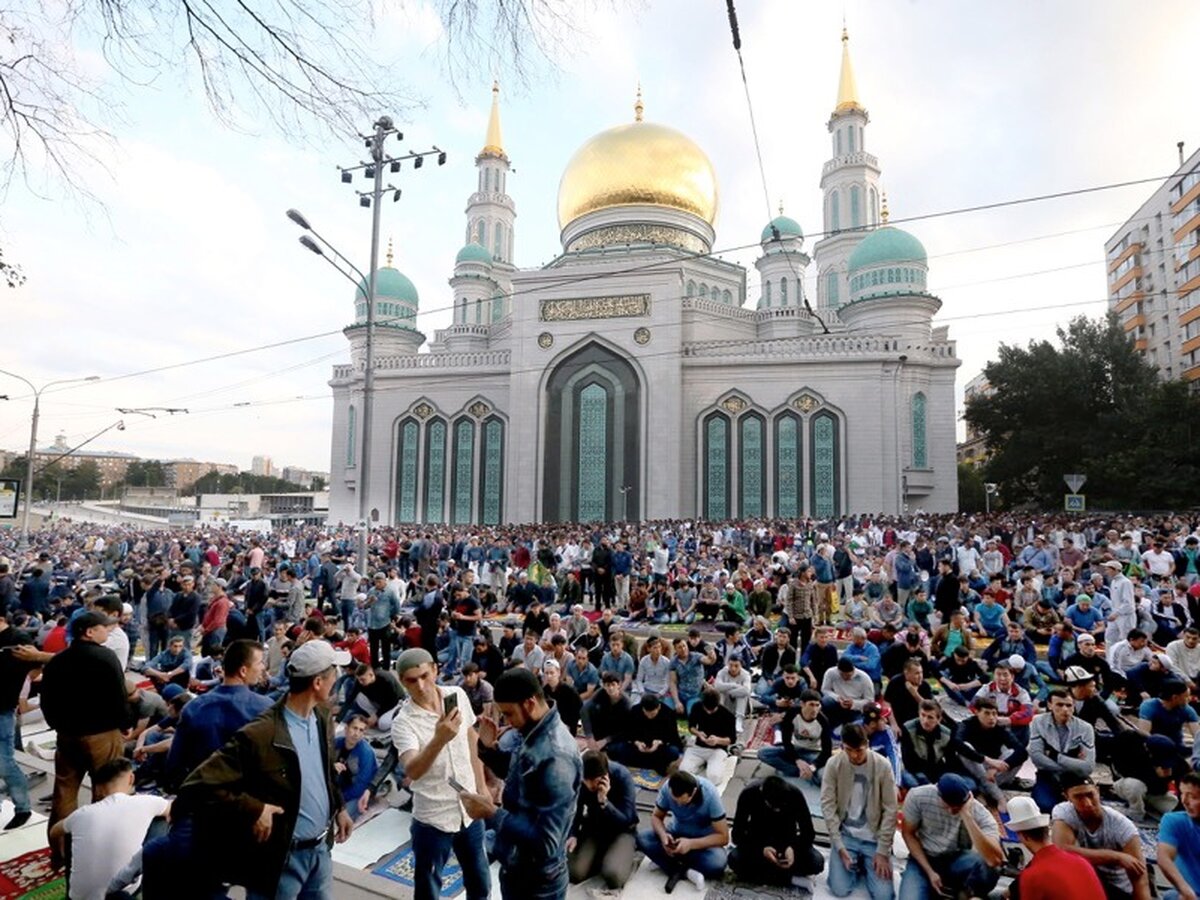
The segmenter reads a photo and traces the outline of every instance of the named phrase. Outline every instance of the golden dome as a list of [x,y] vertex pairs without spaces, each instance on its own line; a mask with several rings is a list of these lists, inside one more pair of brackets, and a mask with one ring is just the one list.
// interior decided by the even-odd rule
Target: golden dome
[[716,218],[718,203],[717,181],[713,167],[706,154],[687,136],[672,128],[639,120],[632,123],[618,126],[595,135],[578,150],[567,165],[560,183],[558,198],[558,215],[561,228],[579,217],[601,209],[630,205],[664,206],[690,213],[713,225]]

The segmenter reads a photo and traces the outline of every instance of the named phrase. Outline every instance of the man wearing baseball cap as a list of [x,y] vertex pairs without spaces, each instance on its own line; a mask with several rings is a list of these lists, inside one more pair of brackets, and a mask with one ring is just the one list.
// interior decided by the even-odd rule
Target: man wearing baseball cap
[[1062,850],[1050,841],[1050,817],[1039,810],[1036,803],[1029,797],[1019,796],[1013,798],[1008,806],[1010,818],[1006,827],[1017,835],[1022,845],[1033,857],[1017,879],[1017,895],[1023,900],[1090,900],[1104,896],[1104,889],[1092,866],[1080,856]]
[[318,638],[295,648],[286,665],[288,692],[284,699],[239,731],[226,745],[194,770],[180,789],[175,809],[195,816],[196,850],[217,879],[247,887],[247,898],[313,896],[332,896],[331,843],[346,841],[354,826],[344,807],[333,764],[333,725],[327,704],[340,668],[350,663],[351,655]]
[[949,773],[941,776],[936,784],[919,786],[908,792],[903,807],[902,835],[911,855],[901,880],[900,893],[901,900],[923,900],[945,894],[952,895],[987,896],[999,879],[999,867],[1004,861],[997,822],[982,803],[972,796],[969,782],[960,775]]

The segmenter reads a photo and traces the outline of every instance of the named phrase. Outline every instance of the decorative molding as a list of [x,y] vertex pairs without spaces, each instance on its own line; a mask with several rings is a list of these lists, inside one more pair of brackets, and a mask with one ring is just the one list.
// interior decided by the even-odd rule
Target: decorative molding
[[543,332],[537,336],[537,343],[539,347],[545,350],[551,348],[554,343],[554,336],[549,332]]
[[651,339],[651,332],[649,328],[645,327],[639,327],[634,333],[633,338],[636,343],[640,345],[645,345],[649,343]]
[[739,396],[734,395],[727,398],[721,402],[721,407],[731,414],[736,415],[740,413],[747,408],[748,404],[746,400]]
[[426,419],[433,414],[434,410],[432,406],[425,402],[420,402],[412,411],[415,416],[422,420]]
[[811,395],[806,393],[795,399],[792,404],[794,408],[806,415],[810,413],[819,405],[819,401]]
[[646,316],[650,313],[650,294],[638,294],[632,295],[543,300],[540,305],[540,320],[544,322],[582,320]]
[[488,415],[491,411],[491,407],[486,403],[481,400],[471,404],[468,408],[468,412],[477,419],[481,419]]
[[663,225],[637,224],[621,224],[599,228],[589,232],[572,241],[567,248],[568,252],[585,250],[618,244],[661,244],[677,247],[690,252],[704,254],[709,249],[699,237],[686,230]]

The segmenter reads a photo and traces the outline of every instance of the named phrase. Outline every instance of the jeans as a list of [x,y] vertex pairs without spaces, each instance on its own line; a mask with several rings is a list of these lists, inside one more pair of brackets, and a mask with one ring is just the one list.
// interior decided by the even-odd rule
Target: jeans
[[646,857],[668,873],[693,869],[699,872],[707,878],[720,878],[724,871],[727,861],[727,850],[722,847],[711,847],[704,849],[691,851],[681,856],[667,854],[656,832],[652,829],[645,829],[638,832],[637,845]]
[[878,851],[877,843],[853,837],[843,832],[842,837],[845,848],[851,857],[852,869],[848,870],[844,864],[839,853],[832,849],[829,855],[829,868],[827,876],[827,883],[830,893],[837,897],[848,897],[856,888],[861,878],[865,878],[867,891],[872,900],[891,900],[894,896],[894,885],[891,879],[882,879],[874,872],[873,859]]
[[413,874],[415,900],[435,900],[440,897],[443,883],[443,869],[452,850],[461,868],[467,900],[487,900],[491,881],[484,846],[484,826],[482,820],[475,820],[470,825],[456,833],[448,833],[414,819],[411,826],[414,870]]
[[929,778],[925,775],[921,773],[913,774],[906,770],[901,773],[901,786],[903,789],[910,790],[916,787],[930,784]]
[[[998,881],[999,871],[988,867],[978,852],[963,853],[929,857],[930,866],[942,877],[944,887],[953,893],[960,890],[974,896],[986,896]],[[904,871],[900,886],[900,900],[929,900],[935,896],[924,870],[910,861]]]
[[597,874],[602,877],[608,890],[622,889],[631,875],[635,864],[636,840],[632,831],[616,835],[606,842],[595,837],[585,837],[579,841],[574,851],[568,855],[568,867],[571,884],[579,884]]
[[373,666],[390,670],[391,664],[391,630],[390,625],[379,629],[368,629],[369,652]]
[[972,700],[981,688],[977,687],[960,690],[949,687],[944,684],[942,686],[948,698],[955,703],[964,706],[969,706]]
[[[774,746],[761,749],[758,756],[759,761],[775,769],[784,777],[801,778],[797,761],[802,760],[810,765],[814,764],[818,754],[811,751],[798,751],[792,748],[783,746]],[[808,780],[815,784],[820,785],[820,769],[814,769],[813,774]]]
[[284,867],[273,894],[264,894],[247,890],[247,900],[315,900],[325,900],[333,896],[332,885],[332,862],[329,848],[323,843],[318,847],[305,850],[291,850],[285,860]]
[[339,609],[344,629],[350,629],[356,610],[356,603],[354,598],[342,598],[339,602]]
[[859,721],[862,716],[861,710],[843,707],[839,700],[829,696],[824,696],[821,701],[822,710],[833,727]]
[[1062,800],[1062,790],[1057,776],[1053,773],[1037,771],[1034,787],[1031,792],[1031,796],[1041,811],[1045,813],[1050,813],[1056,804]]
[[7,786],[7,790],[13,802],[15,812],[19,813],[31,811],[31,806],[27,778],[15,760],[16,710],[0,711],[0,777]]
[[466,636],[455,633],[451,635],[450,653],[444,675],[450,676],[459,673],[464,665],[472,659],[473,651],[474,635]]

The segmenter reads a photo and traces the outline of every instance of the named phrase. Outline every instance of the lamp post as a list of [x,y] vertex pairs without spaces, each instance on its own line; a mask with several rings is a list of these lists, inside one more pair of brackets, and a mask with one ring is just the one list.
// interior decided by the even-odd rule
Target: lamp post
[[446,163],[446,153],[436,146],[430,151],[412,152],[393,158],[385,153],[385,142],[390,135],[402,141],[403,135],[395,127],[392,119],[384,114],[374,124],[374,134],[363,137],[371,159],[356,166],[340,168],[342,183],[352,183],[354,171],[361,169],[372,182],[371,191],[358,192],[360,206],[372,206],[372,224],[368,275],[364,276],[349,260],[313,229],[306,217],[296,209],[287,210],[286,216],[309,234],[301,235],[300,243],[311,251],[321,256],[349,280],[355,280],[325,253],[326,249],[362,280],[354,282],[360,290],[364,280],[367,286],[367,304],[365,358],[358,486],[359,496],[357,558],[365,574],[368,567],[368,549],[371,518],[370,489],[371,438],[374,391],[374,344],[376,313],[376,288],[381,217],[381,199],[385,192],[393,192],[393,201],[399,201],[402,192],[392,185],[383,186],[383,170],[386,165],[392,173],[399,172],[403,161],[414,160],[413,168],[421,168],[425,156],[436,156],[439,167]]
[[40,397],[42,392],[51,386],[74,383],[99,381],[99,376],[89,376],[81,378],[63,379],[49,382],[38,388],[29,380],[22,376],[5,370],[0,370],[0,374],[15,378],[25,383],[33,393],[35,400],[32,416],[26,475],[25,496],[25,504],[22,517],[21,544],[22,549],[28,547],[29,524],[33,485],[34,461],[40,412]]

